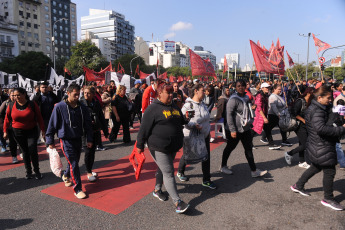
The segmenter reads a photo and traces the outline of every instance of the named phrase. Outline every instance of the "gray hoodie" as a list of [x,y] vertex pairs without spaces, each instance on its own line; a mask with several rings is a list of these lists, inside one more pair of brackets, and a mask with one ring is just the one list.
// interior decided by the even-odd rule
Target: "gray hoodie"
[[210,133],[210,115],[206,106],[202,101],[198,103],[194,101],[190,98],[187,98],[181,110],[184,115],[185,115],[187,110],[191,109],[195,111],[195,114],[193,118],[191,118],[188,124],[186,124],[183,130],[184,136],[189,136],[190,134],[190,130],[194,128],[195,128],[196,124],[202,125],[202,129],[199,131],[204,135],[205,139]]

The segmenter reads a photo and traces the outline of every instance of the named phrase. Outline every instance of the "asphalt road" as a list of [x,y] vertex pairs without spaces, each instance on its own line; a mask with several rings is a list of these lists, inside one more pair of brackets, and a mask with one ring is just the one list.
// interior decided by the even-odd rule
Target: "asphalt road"
[[[345,229],[345,212],[334,211],[321,205],[320,201],[323,197],[322,184],[322,173],[318,174],[307,183],[306,188],[313,196],[306,197],[293,193],[288,187],[295,183],[304,170],[297,166],[298,156],[293,159],[293,165],[288,167],[283,157],[283,152],[297,146],[280,150],[270,150],[259,141],[259,137],[254,137],[254,144],[258,147],[254,152],[255,159],[258,168],[269,170],[269,174],[259,179],[251,178],[249,169],[241,142],[230,156],[228,165],[232,167],[234,175],[225,175],[218,172],[225,143],[211,152],[211,167],[212,179],[218,187],[215,191],[201,186],[202,176],[200,164],[189,166],[186,172],[192,178],[187,182],[178,182],[178,191],[183,199],[191,204],[191,208],[184,214],[176,214],[171,199],[165,202],[160,201],[153,197],[151,193],[118,215],[114,215],[92,208],[44,194],[40,191],[61,181],[51,173],[48,160],[40,161],[40,168],[44,176],[43,180],[24,180],[25,171],[23,166],[0,172],[0,229],[128,229],[295,229]],[[132,149],[132,145],[124,145],[119,141],[114,144],[105,143],[111,149],[96,153],[95,169],[128,155]],[[334,185],[336,199],[345,205],[345,187],[344,172],[338,169]],[[281,137],[277,129],[274,129],[276,143],[280,143]],[[291,134],[289,140],[293,143],[298,143],[295,135]],[[81,171],[85,172],[84,162],[80,161]],[[132,134],[132,140],[136,139],[136,134]],[[62,163],[66,165],[64,158]]]

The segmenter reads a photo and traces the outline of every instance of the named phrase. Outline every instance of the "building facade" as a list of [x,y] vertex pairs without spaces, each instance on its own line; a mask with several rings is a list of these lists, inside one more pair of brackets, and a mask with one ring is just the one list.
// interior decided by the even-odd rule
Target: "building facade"
[[135,53],[136,54],[144,59],[146,65],[149,65],[149,47],[146,41],[144,41],[142,37],[136,37],[134,41]]
[[203,47],[201,46],[195,46],[194,48],[194,52],[199,55],[202,59],[210,59],[211,62],[214,67],[215,71],[217,67],[216,61],[216,57],[213,53],[209,51],[205,51]]
[[235,64],[237,69],[241,68],[240,67],[240,54],[238,53],[231,53],[229,54],[225,54],[225,56],[227,60],[228,65],[230,69],[235,69]]
[[89,9],[89,16],[81,17],[81,38],[85,40],[86,32],[88,31],[93,33],[99,38],[104,38],[115,41],[115,59],[119,58],[125,54],[134,54],[134,32],[135,28],[129,21],[125,20],[125,16],[121,14],[111,10],[107,10]]
[[13,58],[18,55],[19,55],[19,50],[18,33],[18,29],[17,25],[12,24],[4,22],[3,17],[3,15],[0,15],[0,61],[1,63],[4,58]]
[[93,34],[94,33],[88,31],[87,33],[86,31],[85,39],[91,40],[91,42],[97,46],[100,50],[102,54],[109,62],[115,60],[115,42],[112,40],[111,40],[104,38],[99,38]]

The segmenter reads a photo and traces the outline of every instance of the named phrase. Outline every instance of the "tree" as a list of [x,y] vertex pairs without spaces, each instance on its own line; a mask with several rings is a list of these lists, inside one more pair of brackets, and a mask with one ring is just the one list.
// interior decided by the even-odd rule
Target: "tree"
[[102,69],[100,68],[105,68],[109,63],[102,55],[102,54],[99,48],[90,41],[92,40],[84,40],[80,42],[78,42],[75,47],[74,45],[71,49],[72,55],[69,61],[65,65],[74,76],[78,76],[83,74],[83,68],[84,66],[88,68],[96,71],[100,71]]
[[51,59],[42,52],[30,51],[19,55],[13,59],[6,59],[0,63],[0,70],[4,72],[13,74],[18,73],[24,77],[32,79],[38,81],[42,80],[46,80],[47,75],[46,77],[47,65],[52,67],[52,63]]

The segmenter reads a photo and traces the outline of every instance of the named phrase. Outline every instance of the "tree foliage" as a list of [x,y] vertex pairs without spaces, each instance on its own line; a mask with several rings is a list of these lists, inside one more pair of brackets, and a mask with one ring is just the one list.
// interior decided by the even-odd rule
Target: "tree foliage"
[[171,67],[167,69],[167,71],[168,75],[172,75],[177,77],[180,76],[192,76],[192,73],[190,67]]
[[325,76],[333,78],[334,75],[334,78],[338,80],[343,81],[345,77],[345,64],[341,67],[329,67],[324,70],[324,74]]
[[52,63],[51,59],[42,52],[30,51],[19,55],[13,59],[7,59],[3,60],[0,64],[0,71],[13,74],[18,73],[23,76],[37,81],[46,79],[46,75],[47,65],[52,67]]
[[78,42],[75,47],[74,45],[71,49],[72,55],[69,61],[65,65],[72,74],[74,76],[78,76],[82,74],[83,74],[83,66],[96,71],[100,71],[102,67],[103,68],[104,68],[109,65],[109,62],[103,57],[101,52],[99,48],[90,41],[92,40],[84,40],[80,42]]

